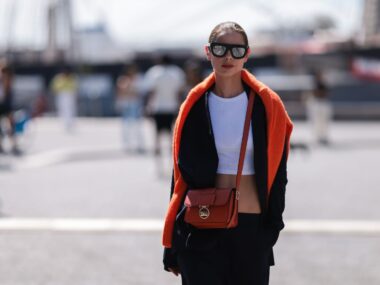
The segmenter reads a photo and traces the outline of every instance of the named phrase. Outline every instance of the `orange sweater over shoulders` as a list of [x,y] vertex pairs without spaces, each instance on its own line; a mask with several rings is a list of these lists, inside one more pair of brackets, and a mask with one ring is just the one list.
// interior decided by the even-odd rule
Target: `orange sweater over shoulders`
[[[281,100],[277,94],[265,85],[259,81],[250,73],[244,69],[241,73],[242,80],[262,99],[266,111],[267,129],[267,134],[268,182],[267,180],[268,191],[270,191],[281,160],[285,144],[287,148],[287,153],[289,153],[290,137],[293,126]],[[215,82],[215,76],[213,72],[203,81],[192,89],[189,93],[186,99],[181,106],[179,112],[174,129],[173,140],[174,183],[174,189],[172,197],[170,201],[165,220],[163,232],[163,246],[170,248],[172,245],[172,237],[175,220],[182,199],[185,194],[187,186],[182,177],[178,165],[178,158],[182,129],[190,110],[194,104]]]

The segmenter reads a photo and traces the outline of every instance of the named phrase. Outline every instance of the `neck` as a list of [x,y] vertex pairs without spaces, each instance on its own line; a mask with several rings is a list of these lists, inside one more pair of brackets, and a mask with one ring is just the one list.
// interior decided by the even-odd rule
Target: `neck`
[[236,96],[240,94],[244,91],[244,88],[241,77],[239,72],[239,74],[229,77],[222,77],[217,74],[215,74],[215,86],[213,90],[214,93],[221,97],[227,98]]

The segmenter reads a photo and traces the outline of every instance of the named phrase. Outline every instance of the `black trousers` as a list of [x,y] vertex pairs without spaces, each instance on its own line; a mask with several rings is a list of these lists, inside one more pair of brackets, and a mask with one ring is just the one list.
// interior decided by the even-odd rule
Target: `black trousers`
[[175,118],[176,113],[157,113],[153,115],[154,123],[155,121],[156,131],[158,132],[165,131],[165,130],[170,132],[172,128],[173,122]]
[[188,240],[186,248],[178,251],[178,264],[181,272],[182,282],[183,285],[266,285],[269,283],[270,260],[272,252],[272,247],[266,240],[266,236],[261,224],[261,214],[246,214],[239,213],[239,222],[237,227],[232,229],[212,230],[198,230],[192,233]]

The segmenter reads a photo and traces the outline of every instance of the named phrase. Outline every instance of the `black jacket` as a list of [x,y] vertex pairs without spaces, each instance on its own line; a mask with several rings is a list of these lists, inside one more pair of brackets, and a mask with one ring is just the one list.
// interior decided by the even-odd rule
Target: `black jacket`
[[[189,113],[183,128],[182,132],[178,163],[181,174],[189,188],[201,188],[214,187],[218,162],[218,156],[213,135],[207,100],[208,92],[201,99],[196,102]],[[287,172],[286,168],[287,162],[286,146],[284,149],[281,162],[276,175],[268,198],[267,179],[267,138],[266,115],[263,103],[259,96],[255,96],[255,100],[252,115],[252,125],[254,148],[254,164],[260,204],[264,218],[263,227],[267,229],[270,234],[268,237],[272,246],[276,243],[280,230],[284,227],[282,216],[285,206],[285,190],[287,182]],[[184,207],[178,213],[173,234],[173,246],[169,249],[166,248],[164,252],[164,265],[166,270],[170,267],[177,267],[176,255],[176,251],[186,246],[186,240],[188,235],[194,229],[183,221]],[[172,179],[171,196],[173,193],[174,186]],[[249,88],[245,91],[249,94]]]

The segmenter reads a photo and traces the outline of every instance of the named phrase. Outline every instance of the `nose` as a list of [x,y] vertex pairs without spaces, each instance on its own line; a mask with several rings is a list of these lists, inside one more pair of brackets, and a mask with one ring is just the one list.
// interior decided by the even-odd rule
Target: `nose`
[[230,60],[233,59],[232,54],[232,53],[231,49],[228,49],[226,54],[225,57],[225,58]]

